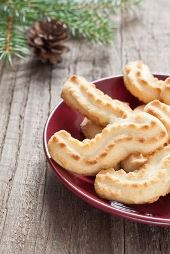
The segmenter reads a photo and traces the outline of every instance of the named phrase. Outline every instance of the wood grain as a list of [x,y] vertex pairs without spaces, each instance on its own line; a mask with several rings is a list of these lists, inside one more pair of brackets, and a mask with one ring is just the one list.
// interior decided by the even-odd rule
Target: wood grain
[[170,4],[168,0],[149,1],[145,0],[141,7],[131,12],[128,16],[122,13],[121,18],[121,27],[117,34],[112,46],[103,46],[81,41],[69,41],[70,52],[64,55],[62,62],[55,67],[39,64],[34,59],[16,60],[14,69],[0,65],[0,189],[0,253],[23,254],[37,253],[54,254],[75,254],[112,253],[117,254],[170,253],[170,229],[138,224],[108,215],[86,204],[67,190],[56,178],[47,164],[42,145],[42,137],[43,127],[49,113],[60,100],[60,93],[62,85],[69,75],[75,73],[83,76],[90,80],[121,73],[123,65],[130,60],[143,59],[151,68],[153,72],[170,72],[170,49],[169,45],[170,33],[170,23],[169,14]]

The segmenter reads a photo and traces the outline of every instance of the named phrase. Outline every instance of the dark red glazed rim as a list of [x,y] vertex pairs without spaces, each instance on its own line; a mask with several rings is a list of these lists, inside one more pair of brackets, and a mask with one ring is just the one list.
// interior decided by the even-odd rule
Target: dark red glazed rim
[[[47,131],[49,123],[54,113],[63,102],[62,100],[52,111],[49,116],[45,124],[43,135],[43,144],[45,153],[48,161],[58,178],[64,185],[67,188],[77,196],[88,203],[94,207],[103,211],[119,217],[126,218],[133,221],[148,224],[152,224],[160,226],[170,226],[170,219],[157,217],[153,217],[145,215],[132,213],[128,211],[124,210],[120,210],[119,208],[114,207],[109,204],[105,203],[102,199],[97,198],[97,199],[92,197],[84,192],[73,183],[66,178],[60,171],[61,170],[57,170],[55,163],[51,158],[48,152],[47,143]],[[94,81],[93,83],[97,83],[101,81],[122,77],[122,75],[117,75],[119,76],[114,76],[106,77],[106,78]],[[159,74],[155,74],[155,76],[161,77],[164,79],[168,77],[168,75]]]

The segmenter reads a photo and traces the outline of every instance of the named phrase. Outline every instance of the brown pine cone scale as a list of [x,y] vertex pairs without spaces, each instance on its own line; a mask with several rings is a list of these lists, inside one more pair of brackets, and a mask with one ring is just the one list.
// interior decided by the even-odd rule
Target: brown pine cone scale
[[52,64],[56,64],[60,62],[61,60],[61,54],[68,49],[64,44],[64,42],[69,38],[68,33],[65,25],[62,23],[56,20],[52,19],[48,19],[46,20],[38,21],[31,26],[28,30],[27,33],[28,43],[31,48],[32,46],[36,58],[43,62],[49,62]]

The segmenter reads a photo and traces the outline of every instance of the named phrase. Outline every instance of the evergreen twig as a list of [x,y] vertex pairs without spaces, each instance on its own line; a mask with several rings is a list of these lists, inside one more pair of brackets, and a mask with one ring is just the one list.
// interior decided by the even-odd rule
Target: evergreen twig
[[0,11],[0,60],[6,60],[12,64],[12,57],[15,55],[19,57],[23,57],[30,52],[29,51],[25,35],[25,30],[34,22],[40,19],[49,17],[54,18],[66,24],[69,29],[72,36],[75,37],[81,36],[89,40],[99,41],[103,43],[109,43],[112,39],[116,25],[110,17],[120,9],[127,9],[143,0],[86,0],[82,1],[72,0],[73,1],[65,0],[1,0]]

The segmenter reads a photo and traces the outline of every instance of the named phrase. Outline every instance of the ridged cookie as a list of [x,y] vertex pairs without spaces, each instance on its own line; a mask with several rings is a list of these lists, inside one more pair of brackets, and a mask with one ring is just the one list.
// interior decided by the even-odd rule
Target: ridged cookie
[[145,157],[143,154],[135,153],[136,154],[132,154],[126,158],[122,161],[121,162],[121,168],[124,169],[125,172],[131,172],[138,169],[146,163],[148,159],[146,154]]
[[[132,154],[130,155],[122,161],[121,160],[121,165],[123,169],[127,172],[129,172],[139,168],[140,167],[147,161],[147,157],[141,154],[137,153],[136,154]],[[102,131],[102,127],[98,125],[95,124],[91,121],[86,118],[85,117],[81,124],[81,130],[86,138],[91,139],[95,137],[96,135]],[[134,109],[134,112],[140,112],[144,110],[145,105],[140,105]],[[119,166],[118,168],[120,168]]]
[[169,138],[170,141],[170,105],[168,105],[159,101],[160,100],[155,100],[149,103],[145,106],[144,111],[158,118],[164,125],[167,130]]
[[[141,154],[137,153],[130,155],[122,161],[121,162],[121,167],[127,172],[129,172],[139,168],[140,167],[147,161],[147,157]],[[86,138],[91,139],[95,137],[98,133],[101,133],[103,128],[95,124],[91,121],[86,118],[85,117],[83,121],[81,124],[81,129],[83,133]],[[118,168],[120,168],[120,166],[116,166],[116,170]]]
[[[99,125],[96,124],[87,118],[85,117],[80,125],[81,129],[81,130],[86,138],[91,139],[95,137],[95,135],[96,135],[101,132],[103,128]],[[144,110],[145,104],[138,106],[133,110],[136,112],[140,112]],[[132,110],[131,113],[133,112]],[[115,120],[116,122],[116,117]]]
[[160,80],[159,80],[152,75],[147,65],[146,65],[139,61],[135,61],[127,64],[124,69],[124,82],[126,87],[130,92],[133,95],[145,103],[147,103],[155,99],[159,99],[161,91],[164,89],[165,83],[164,81]]
[[97,174],[95,181],[95,190],[98,195],[103,198],[110,200],[114,200],[128,204],[137,204],[152,203],[158,200],[160,196],[164,196],[170,192],[170,145],[155,152],[155,154],[149,158],[147,163],[139,170],[133,172],[127,173],[123,170],[116,171],[113,169],[103,170]]
[[165,85],[163,90],[161,91],[160,98],[163,102],[169,105],[170,105],[170,77],[168,77],[165,81]]
[[102,169],[106,169],[116,165],[130,154],[138,152],[138,153],[147,154],[152,152],[162,146],[167,142],[168,138],[167,132],[163,124],[155,117],[145,112],[136,113],[130,114],[128,118],[124,119],[118,119],[117,122],[107,125],[100,134],[96,135],[94,139],[81,141],[75,139],[67,132],[63,130],[55,133],[50,139],[48,143],[48,149],[51,156],[56,162],[67,170],[76,173],[84,175],[95,175]]
[[83,77],[78,77],[80,76],[72,75],[66,82],[62,90],[61,96],[64,100],[64,102],[74,109],[78,111],[92,121],[98,125],[105,126],[110,122],[114,121],[114,118],[126,118],[131,111],[132,111],[130,107],[126,104],[118,100],[114,100],[110,97],[95,87],[95,85],[86,81]]
[[134,112],[140,112],[144,111],[145,104],[144,104],[137,106],[134,110]]
[[80,125],[82,133],[83,133],[86,138],[91,139],[95,137],[98,133],[102,132],[102,129],[104,129],[100,126],[94,123],[85,117]]

